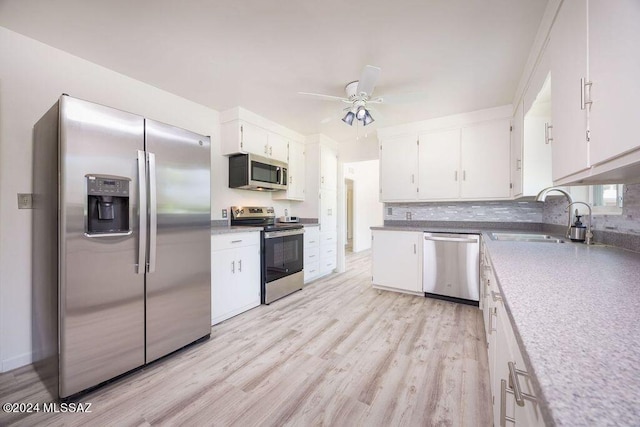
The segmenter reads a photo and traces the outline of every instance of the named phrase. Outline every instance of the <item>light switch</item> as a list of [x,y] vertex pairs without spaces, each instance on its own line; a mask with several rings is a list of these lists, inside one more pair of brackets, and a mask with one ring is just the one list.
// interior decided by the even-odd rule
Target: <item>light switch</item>
[[33,209],[33,194],[29,193],[19,193],[17,194],[18,202],[18,209]]

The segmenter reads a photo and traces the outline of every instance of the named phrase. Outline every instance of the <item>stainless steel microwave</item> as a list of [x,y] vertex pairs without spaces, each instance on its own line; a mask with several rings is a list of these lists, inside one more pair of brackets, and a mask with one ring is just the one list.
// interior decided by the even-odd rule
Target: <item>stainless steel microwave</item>
[[261,191],[272,191],[287,190],[288,177],[287,173],[288,165],[280,161],[251,154],[240,154],[229,157],[229,187],[234,188]]

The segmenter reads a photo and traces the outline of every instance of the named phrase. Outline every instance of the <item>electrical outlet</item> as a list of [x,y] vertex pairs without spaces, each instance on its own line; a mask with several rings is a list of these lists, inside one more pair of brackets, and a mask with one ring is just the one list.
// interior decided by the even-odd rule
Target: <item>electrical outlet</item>
[[222,217],[223,219],[227,218],[228,214],[227,216],[227,209],[222,209]]
[[33,194],[29,193],[19,193],[17,194],[18,202],[18,209],[33,209]]
[[411,220],[412,216],[411,212],[406,212],[406,220]]

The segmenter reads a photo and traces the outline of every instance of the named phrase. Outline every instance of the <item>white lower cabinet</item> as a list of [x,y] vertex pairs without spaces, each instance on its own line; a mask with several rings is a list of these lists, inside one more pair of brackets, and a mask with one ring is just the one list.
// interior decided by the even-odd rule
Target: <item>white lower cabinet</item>
[[423,258],[422,244],[423,232],[414,231],[372,230],[372,281],[374,287],[388,288],[414,294],[424,295],[422,288],[422,272]]
[[482,256],[483,261],[482,280],[484,291],[482,306],[487,336],[487,345],[494,420],[494,426],[514,425],[521,426],[544,426],[530,376],[528,372],[511,324],[506,311],[486,249]]
[[320,263],[319,268],[319,272],[321,276],[331,273],[337,267],[337,253],[336,230],[330,231],[321,231],[319,235],[320,235],[319,259]]
[[304,240],[304,284],[314,280],[320,276],[320,241],[319,228],[316,226],[311,226],[309,227],[305,227]]
[[212,236],[211,269],[211,289],[212,325],[220,322],[255,307],[260,305],[261,280],[260,273],[260,232],[248,232],[246,233],[233,233],[216,235]]

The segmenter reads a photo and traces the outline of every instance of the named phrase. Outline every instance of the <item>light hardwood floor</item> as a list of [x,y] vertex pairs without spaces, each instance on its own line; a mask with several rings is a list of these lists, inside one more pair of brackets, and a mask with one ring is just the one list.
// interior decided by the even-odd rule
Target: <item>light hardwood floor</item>
[[[211,340],[185,349],[84,396],[79,401],[92,403],[90,414],[67,413],[19,415],[0,412],[0,424],[33,425],[176,425],[299,426],[316,425],[339,426],[490,426],[492,421],[488,366],[481,312],[477,308],[421,297],[375,290],[370,285],[370,252],[348,255],[346,273],[333,275],[310,284],[303,290],[268,306],[262,306],[212,327]],[[51,402],[50,398],[30,366],[0,375],[0,402]]]

